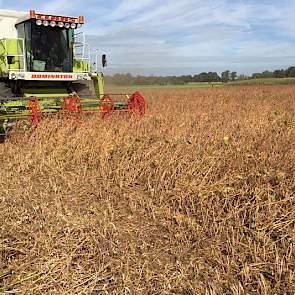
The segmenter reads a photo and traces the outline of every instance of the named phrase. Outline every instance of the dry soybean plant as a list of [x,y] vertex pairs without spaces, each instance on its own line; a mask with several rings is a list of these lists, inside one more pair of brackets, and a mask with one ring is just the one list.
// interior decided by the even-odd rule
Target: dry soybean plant
[[14,131],[6,142],[0,146],[0,294],[192,294],[250,294],[295,294],[295,257],[294,253],[295,233],[295,86],[266,86],[261,87],[231,87],[207,89],[186,89],[144,90],[150,106],[148,113],[143,119],[125,116],[114,116],[104,120],[95,117],[87,118],[82,125],[54,119],[46,121],[36,131]]

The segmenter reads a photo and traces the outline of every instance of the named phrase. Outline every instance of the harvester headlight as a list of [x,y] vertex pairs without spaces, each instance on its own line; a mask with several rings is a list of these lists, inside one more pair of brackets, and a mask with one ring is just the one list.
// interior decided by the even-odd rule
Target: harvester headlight
[[44,22],[43,20],[43,24],[45,27],[49,26],[49,23],[46,19]]
[[41,26],[42,24],[42,20],[37,20],[36,23],[36,25]]
[[68,29],[70,28],[70,24],[69,23],[65,23],[65,28]]
[[72,29],[76,29],[76,27],[77,27],[75,23],[72,23],[71,26]]
[[16,74],[14,73],[11,74],[11,79],[15,80],[16,78]]
[[55,27],[56,26],[56,22],[55,21],[51,21],[50,24],[51,27]]
[[61,28],[64,27],[64,23],[62,22],[58,22],[58,26]]
[[78,25],[77,23],[77,28],[81,28],[82,26],[83,25],[79,23]]

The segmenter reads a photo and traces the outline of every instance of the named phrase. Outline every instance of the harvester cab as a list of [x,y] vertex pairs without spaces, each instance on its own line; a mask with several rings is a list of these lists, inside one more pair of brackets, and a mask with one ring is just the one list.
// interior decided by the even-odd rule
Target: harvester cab
[[[110,96],[104,93],[103,73],[99,72],[98,61],[99,50],[90,48],[86,41],[85,35],[79,30],[84,24],[84,16],[72,17],[38,13],[32,9],[29,13],[5,10],[0,10],[0,134],[9,126],[13,125],[16,120],[27,119],[33,125],[38,125],[44,116],[59,112],[75,114],[80,117],[82,113],[99,112],[104,117],[114,111],[135,112],[144,115],[146,108],[144,98],[137,92],[130,96],[126,95],[128,102],[115,102]],[[102,67],[106,67],[107,63],[106,55],[102,54]]]
[[6,11],[0,10],[0,21],[1,25],[0,34],[0,61],[1,97],[9,96],[26,97],[33,95],[41,96],[47,94],[51,96],[62,96],[72,92],[92,97],[96,94],[103,94],[103,83],[97,83],[102,77],[91,68],[91,55],[89,47],[85,41],[85,38],[75,38],[84,34],[75,32],[84,25],[84,17],[70,17],[41,14],[37,13],[33,10],[28,13],[12,11]]

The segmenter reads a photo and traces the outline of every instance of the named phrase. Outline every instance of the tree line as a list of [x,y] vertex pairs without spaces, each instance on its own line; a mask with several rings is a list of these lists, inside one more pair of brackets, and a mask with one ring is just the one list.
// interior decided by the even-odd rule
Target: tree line
[[253,73],[252,76],[253,79],[262,78],[294,78],[295,76],[295,67],[292,66],[287,69],[283,69],[272,71],[274,72],[269,71],[265,71],[261,73]]
[[127,74],[116,74],[112,76],[105,76],[105,82],[109,84],[122,85],[184,85],[190,83],[204,82],[211,83],[215,82],[216,83],[227,82],[230,80],[235,80],[237,76],[236,72],[226,71],[219,76],[217,72],[207,72],[209,73],[204,72],[199,74],[193,75],[169,76],[140,76],[142,75],[134,76],[129,73]]
[[287,69],[276,70],[272,72],[270,71],[264,71],[260,73],[254,73],[250,76],[236,73],[238,72],[226,70],[219,75],[217,72],[203,72],[199,74],[193,75],[169,76],[144,76],[140,75],[134,76],[130,73],[126,74],[116,74],[112,76],[105,76],[105,82],[109,84],[120,85],[120,86],[129,85],[127,86],[136,85],[184,85],[190,83],[226,83],[231,81],[267,78],[284,78],[295,77],[295,67],[290,67]]

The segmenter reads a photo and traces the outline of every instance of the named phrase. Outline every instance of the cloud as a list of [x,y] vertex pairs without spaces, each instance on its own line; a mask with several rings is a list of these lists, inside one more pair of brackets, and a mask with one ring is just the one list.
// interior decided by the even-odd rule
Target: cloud
[[148,8],[152,8],[157,5],[158,1],[156,0],[143,0],[139,1],[129,0],[122,0],[120,4],[109,14],[108,18],[114,20],[118,20],[126,18],[135,14],[144,13]]
[[[289,65],[293,62],[291,49],[294,45],[294,36],[291,13],[286,13],[291,6],[295,8],[293,3],[283,1],[279,5],[272,1],[257,4],[257,1],[233,1],[209,0],[205,3],[197,0],[184,0],[180,2],[165,0],[153,8],[142,12],[143,7],[151,5],[153,1],[145,1],[139,5],[132,5],[129,1],[127,6],[121,10],[120,18],[116,19],[118,12],[111,14],[110,18],[114,23],[105,27],[105,34],[95,40],[95,36],[91,36],[93,44],[103,44],[105,51],[110,52],[115,67],[122,69],[126,68],[130,69],[132,63],[137,71],[154,68],[169,69],[178,67],[178,72],[183,72],[184,67],[197,70],[207,66],[211,69],[221,70],[228,67],[232,67],[240,72],[270,68],[279,65]],[[282,39],[279,30],[283,30],[286,37]],[[202,61],[197,57],[209,57],[206,61]],[[266,61],[265,57],[270,57]]]
[[48,13],[59,14],[72,15],[72,13],[77,13],[81,8],[81,1],[77,0],[69,0],[71,1],[65,0],[52,0],[50,1],[41,1],[39,5],[38,4],[38,8],[41,12]]
[[110,60],[110,71],[131,71],[135,73],[169,73],[180,74],[188,72],[198,72],[206,69],[220,71],[227,68],[247,73],[259,70],[270,69],[292,65],[294,58],[293,50],[295,41],[294,13],[295,9],[295,2],[291,0],[246,0],[184,0],[180,1],[170,0],[115,0],[90,0],[86,1],[76,0],[56,0],[44,2],[34,1],[22,1],[21,5],[4,0],[0,0],[1,8],[17,8],[22,10],[35,7],[39,11],[77,15],[85,15],[87,23],[84,28],[90,44],[108,53]]

